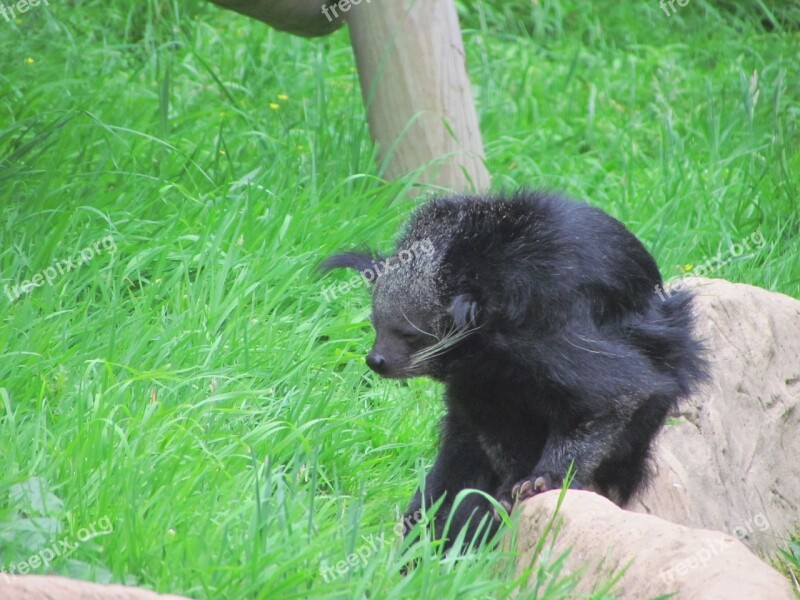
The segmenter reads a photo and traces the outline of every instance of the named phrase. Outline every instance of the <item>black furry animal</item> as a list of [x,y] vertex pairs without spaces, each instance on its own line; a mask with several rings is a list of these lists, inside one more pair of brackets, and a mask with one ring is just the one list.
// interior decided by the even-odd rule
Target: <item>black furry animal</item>
[[510,198],[459,197],[434,200],[415,212],[392,257],[381,259],[359,252],[336,254],[323,263],[323,268],[355,268],[374,283],[372,320],[377,336],[366,360],[370,368],[386,378],[429,376],[445,383],[446,414],[441,427],[440,451],[422,489],[412,498],[407,516],[445,496],[434,522],[439,537],[452,511],[448,544],[464,526],[468,539],[475,539],[481,520],[492,512],[490,502],[472,493],[453,511],[453,500],[463,488],[480,489],[510,508],[513,502],[560,485],[574,460],[575,487],[589,487],[624,506],[647,480],[649,445],[670,411],[706,377],[701,345],[693,335],[692,298],[686,290],[660,295],[662,279],[654,259],[621,222],[590,206],[550,193],[521,192]]

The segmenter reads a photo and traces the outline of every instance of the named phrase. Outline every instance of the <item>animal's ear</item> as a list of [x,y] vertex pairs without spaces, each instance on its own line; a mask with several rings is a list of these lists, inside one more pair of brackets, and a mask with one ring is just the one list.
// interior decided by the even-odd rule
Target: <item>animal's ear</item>
[[448,310],[453,319],[455,325],[457,329],[463,329],[469,326],[473,326],[477,324],[478,310],[478,303],[470,294],[464,293],[455,296],[452,301]]
[[350,268],[359,271],[370,283],[374,283],[379,271],[375,268],[375,264],[379,259],[366,252],[349,252],[338,253],[329,257],[319,265],[319,269],[326,272],[338,268]]

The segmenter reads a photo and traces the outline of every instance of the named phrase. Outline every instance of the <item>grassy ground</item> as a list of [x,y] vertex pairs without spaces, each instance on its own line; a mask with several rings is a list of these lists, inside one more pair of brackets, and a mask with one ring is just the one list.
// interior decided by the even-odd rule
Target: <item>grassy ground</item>
[[[204,3],[53,1],[10,23],[0,19],[0,286],[10,286],[0,297],[0,566],[4,570],[60,539],[65,554],[38,568],[99,581],[125,581],[202,598],[485,598],[506,596],[520,583],[509,576],[506,555],[483,551],[439,563],[427,541],[414,548],[421,564],[405,579],[396,574],[404,559],[392,527],[434,454],[440,390],[429,381],[385,382],[367,374],[362,359],[370,343],[368,295],[360,290],[326,303],[321,282],[312,269],[331,250],[372,242],[384,250],[412,205],[405,180],[383,185],[375,169],[346,31],[314,41],[295,39]],[[733,260],[711,274],[800,296],[800,177],[800,9],[758,0],[735,3],[692,1],[667,18],[655,0],[619,3],[564,0],[474,2],[459,4],[491,173],[498,188],[543,185],[587,199],[622,219],[652,250],[669,279],[721,252]],[[570,580],[557,582],[557,565],[535,569],[536,598],[569,598]],[[366,546],[376,550],[344,575],[323,570]],[[733,259],[730,246],[761,231],[764,247]],[[12,287],[39,274],[51,280],[17,299]]]

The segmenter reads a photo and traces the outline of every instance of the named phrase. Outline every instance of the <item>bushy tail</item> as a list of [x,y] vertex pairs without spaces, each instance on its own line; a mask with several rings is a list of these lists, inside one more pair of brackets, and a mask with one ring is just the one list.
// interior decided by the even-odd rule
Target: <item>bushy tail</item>
[[688,289],[677,289],[666,295],[654,295],[645,319],[637,320],[636,325],[629,330],[632,342],[650,357],[657,368],[670,374],[677,384],[680,398],[685,398],[697,390],[699,386],[709,378],[709,367],[707,359],[707,350],[702,340],[697,336],[694,296]]

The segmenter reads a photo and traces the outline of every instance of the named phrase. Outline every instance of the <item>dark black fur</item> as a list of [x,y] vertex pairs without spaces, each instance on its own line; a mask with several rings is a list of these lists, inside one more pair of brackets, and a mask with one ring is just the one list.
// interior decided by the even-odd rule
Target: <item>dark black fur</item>
[[[649,445],[670,411],[704,379],[705,366],[700,345],[692,333],[692,299],[688,291],[675,291],[664,300],[656,292],[663,283],[655,261],[639,241],[620,222],[591,206],[551,194],[524,191],[511,198],[460,197],[434,200],[415,212],[387,268],[367,254],[350,253],[333,256],[322,267],[347,267],[377,273],[373,295],[373,322],[378,336],[366,362],[385,377],[430,376],[445,382],[447,412],[443,421],[439,455],[425,481],[425,505],[445,495],[445,501],[435,520],[439,536],[458,492],[468,487],[483,490],[506,504],[561,484],[572,460],[578,481],[624,506],[647,480]],[[490,503],[473,494],[456,509],[448,539],[464,526],[471,539],[481,518],[490,513]],[[407,515],[415,514],[424,501],[420,490],[411,501]]]

